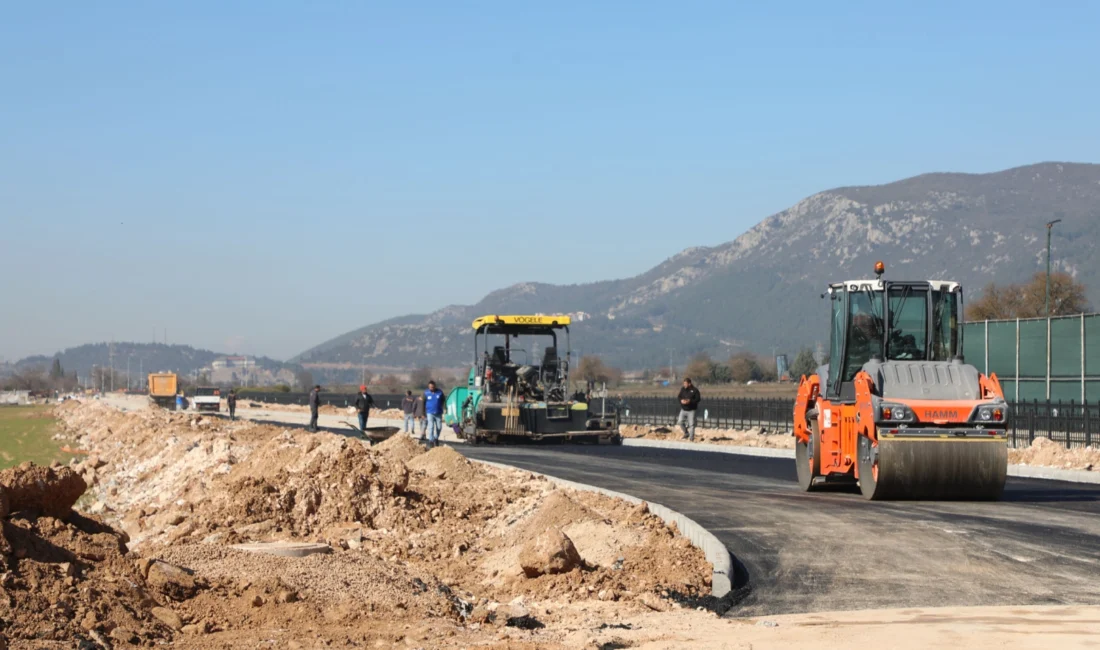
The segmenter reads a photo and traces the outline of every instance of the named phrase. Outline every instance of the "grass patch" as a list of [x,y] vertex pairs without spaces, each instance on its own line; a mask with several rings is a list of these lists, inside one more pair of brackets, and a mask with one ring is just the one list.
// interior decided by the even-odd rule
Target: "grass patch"
[[0,469],[12,467],[28,460],[40,465],[47,466],[56,460],[66,464],[73,456],[61,451],[62,442],[52,439],[58,431],[56,419],[51,415],[51,407],[43,406],[1,406],[0,411]]

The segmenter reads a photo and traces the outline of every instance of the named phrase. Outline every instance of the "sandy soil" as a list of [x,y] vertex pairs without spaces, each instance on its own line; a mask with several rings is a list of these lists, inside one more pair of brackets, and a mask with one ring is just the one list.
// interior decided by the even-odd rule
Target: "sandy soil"
[[1054,442],[1047,438],[1036,438],[1030,447],[1019,449],[1009,449],[1009,462],[1013,464],[1050,467],[1062,469],[1093,471],[1100,471],[1100,448],[1094,446],[1090,447],[1067,449],[1062,444]]
[[[1009,463],[1014,464],[1089,471],[1100,471],[1100,448],[1090,447],[1067,449],[1062,445],[1047,438],[1037,438],[1029,448],[1009,449]],[[707,444],[794,449],[794,437],[789,434],[770,434],[761,429],[745,431],[704,428],[697,428],[695,443]],[[623,425],[621,428],[624,438],[628,438],[685,442],[682,431],[677,427],[670,427],[650,425]]]
[[[223,421],[149,410],[124,415],[99,404],[61,407],[62,418],[94,453],[68,469],[24,467],[0,472],[0,648],[115,648],[169,644],[182,648],[288,647],[541,648],[840,648],[869,646],[908,649],[962,645],[972,648],[1090,648],[1100,632],[1100,607],[933,609],[813,614],[731,621],[691,607],[702,602],[710,569],[699,553],[644,509],[611,499],[566,491],[525,473],[473,465],[447,448],[427,453],[404,437],[370,450],[339,436],[302,434],[260,424]],[[333,552],[298,559],[234,550],[235,542],[281,540],[329,542]],[[93,486],[71,512],[79,481]],[[570,548],[554,547],[567,537]]]
[[[769,434],[760,429],[742,431],[725,429],[703,428],[697,427],[695,439],[696,444],[708,444],[794,449],[794,438],[789,434]],[[620,429],[624,438],[659,440],[678,442],[688,442],[683,437],[683,431],[678,427],[671,427],[651,425],[623,425]]]
[[[39,557],[43,578],[24,586],[67,601],[66,610],[0,611],[13,622],[2,633],[31,647],[70,647],[62,639],[101,637],[118,645],[172,640],[176,647],[254,647],[267,640],[281,644],[432,647],[583,647],[626,617],[659,611],[683,616],[682,630],[718,621],[712,613],[694,609],[709,602],[710,567],[701,552],[641,506],[592,494],[565,490],[528,473],[473,464],[449,447],[428,452],[404,435],[371,449],[350,438],[150,409],[123,413],[99,403],[59,407],[61,421],[92,454],[71,468],[92,487],[69,520],[40,517],[31,533],[58,550],[56,556]],[[234,549],[234,544],[273,541],[318,542],[332,546],[329,554],[290,559]],[[76,520],[95,522],[98,547],[74,576],[54,567],[81,535],[71,525]],[[638,622],[631,630],[648,640],[669,638],[665,630]],[[103,600],[103,593],[130,593],[129,600]],[[577,620],[586,619],[590,628],[581,632]]]

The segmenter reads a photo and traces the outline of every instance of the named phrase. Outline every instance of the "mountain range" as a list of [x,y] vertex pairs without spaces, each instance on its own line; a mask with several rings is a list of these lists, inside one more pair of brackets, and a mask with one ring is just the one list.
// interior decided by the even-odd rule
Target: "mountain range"
[[[111,363],[117,372],[124,373],[129,365],[133,377],[139,377],[141,372],[147,373],[165,371],[188,375],[207,367],[214,361],[229,355],[183,345],[169,345],[158,343],[135,343],[117,342],[113,344],[103,342],[83,345],[63,350],[52,356],[37,355],[25,358],[9,366],[11,371],[39,368],[48,369],[56,357],[66,372],[76,372],[82,377],[88,376],[94,366],[106,367]],[[258,368],[270,370],[294,369],[287,364],[265,357],[255,357]]]
[[1100,223],[1100,164],[1043,163],[987,174],[931,173],[879,186],[845,187],[821,192],[767,218],[731,242],[684,250],[637,277],[567,286],[525,282],[495,291],[472,306],[449,306],[427,315],[411,315],[369,325],[309,349],[290,362],[400,367],[434,366],[461,367],[472,359],[472,318],[495,313],[586,313],[592,316],[572,328],[572,349],[601,355],[607,363],[630,369],[685,363],[690,356],[703,351],[721,359],[737,351],[794,353],[800,347],[827,340],[827,313],[820,295],[828,282],[871,275],[875,260],[886,260],[888,277],[912,279],[953,279],[962,282],[971,298],[992,281],[1000,284],[1026,281],[1045,264],[1045,222],[1062,218],[1052,233],[1054,269],[1066,271],[1088,287],[1090,303],[1100,304],[1100,275],[1096,255]]

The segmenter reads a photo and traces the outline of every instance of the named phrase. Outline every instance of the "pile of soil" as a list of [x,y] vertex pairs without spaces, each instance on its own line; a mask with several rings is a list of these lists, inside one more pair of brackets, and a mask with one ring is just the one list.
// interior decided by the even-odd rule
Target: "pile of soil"
[[1094,471],[1100,471],[1100,449],[1094,446],[1073,448],[1067,449],[1064,444],[1056,442],[1044,437],[1037,437],[1028,448],[1009,449],[1009,462],[1013,464],[1031,465],[1073,470]]
[[0,472],[0,514],[3,520],[0,535],[0,648],[9,643],[23,647],[109,647],[112,642],[158,642],[172,639],[175,631],[155,616],[166,599],[147,583],[130,557],[126,544],[129,538],[97,518],[76,513],[71,509],[86,488],[83,479],[67,468],[44,468],[29,463]]
[[[85,475],[94,470],[97,485],[88,506],[125,531],[133,554],[142,557],[134,584],[163,583],[165,574],[185,584],[168,590],[173,600],[156,602],[177,617],[176,644],[212,647],[254,645],[263,639],[362,644],[398,642],[433,647],[483,645],[504,639],[514,647],[575,646],[570,628],[577,612],[598,604],[610,621],[632,612],[674,610],[708,594],[711,568],[701,552],[642,505],[562,488],[529,473],[474,464],[448,446],[426,451],[408,436],[398,435],[373,448],[346,437],[153,410],[122,413],[98,403],[58,408],[60,420],[92,456],[73,465]],[[236,545],[279,541],[327,544],[332,552],[293,559],[236,549]],[[171,634],[160,628],[126,623],[135,634]]]
[[[695,443],[790,449],[794,449],[794,437],[788,433],[774,433],[762,428],[741,431],[726,429],[696,427]],[[678,442],[688,442],[683,436],[683,432],[681,428],[653,425],[622,425],[620,430],[624,438],[659,440]]]

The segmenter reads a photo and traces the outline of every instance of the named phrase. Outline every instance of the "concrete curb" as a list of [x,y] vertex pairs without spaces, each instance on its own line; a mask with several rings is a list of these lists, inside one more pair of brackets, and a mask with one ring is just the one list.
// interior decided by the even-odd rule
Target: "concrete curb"
[[1100,484],[1100,472],[1080,470],[1068,470],[1038,466],[1020,465],[1008,465],[1008,475],[1016,477],[1069,482],[1093,484]]
[[561,486],[583,491],[593,492],[615,498],[619,498],[634,504],[647,503],[650,511],[668,524],[675,523],[681,533],[696,547],[703,551],[706,558],[713,565],[712,580],[712,596],[721,599],[728,595],[732,588],[731,577],[733,570],[731,556],[725,546],[710,532],[693,520],[663,505],[641,499],[631,495],[571,481],[533,471],[495,462],[471,459],[475,462],[498,468],[520,471],[545,478]]
[[[794,451],[786,449],[763,448],[740,446],[709,445],[705,443],[671,442],[642,439],[624,439],[623,446],[682,450],[709,453],[718,453],[750,456],[794,459]],[[1015,477],[1090,484],[1100,484],[1100,472],[1077,470],[1069,470],[1047,467],[1009,464],[1007,475]]]

